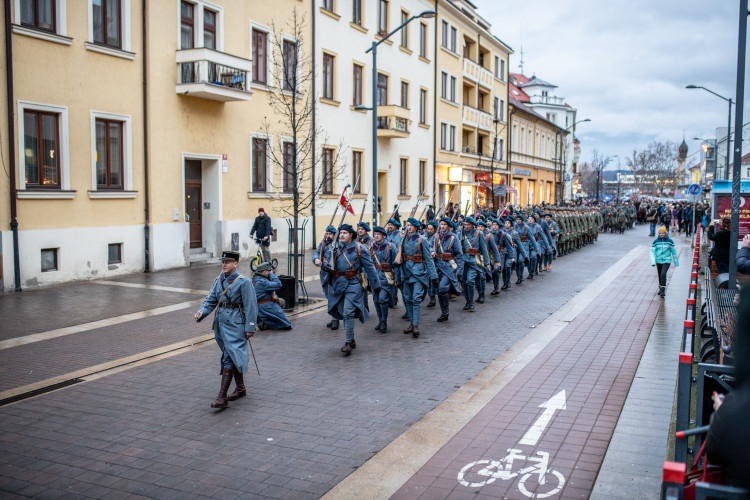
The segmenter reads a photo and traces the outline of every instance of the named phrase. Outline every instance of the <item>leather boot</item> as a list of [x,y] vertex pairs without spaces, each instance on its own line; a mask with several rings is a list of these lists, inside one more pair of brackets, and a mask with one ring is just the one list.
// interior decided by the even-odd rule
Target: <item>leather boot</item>
[[468,311],[473,313],[474,311],[475,313],[475,308],[474,301],[471,301],[469,304]]
[[331,328],[332,326],[332,321],[329,321],[326,325],[327,328]]
[[437,322],[441,322],[448,321],[449,317],[449,314],[447,313],[442,313],[440,317],[437,320]]
[[523,280],[522,278],[518,278],[516,282],[517,285],[520,285],[521,284]]
[[353,338],[350,343],[351,348],[354,349],[356,348],[356,342],[354,338]]
[[480,304],[485,302],[485,295],[480,293],[476,301],[477,303],[481,303]]
[[222,371],[221,385],[219,394],[214,402],[211,403],[211,408],[217,408],[222,409],[228,407],[227,393],[233,377],[233,370],[225,367]]
[[408,312],[407,312],[402,315],[401,319],[409,319],[409,315]]
[[415,338],[419,337],[420,332],[417,326],[414,326],[413,329],[412,334],[413,338]]
[[413,333],[415,326],[410,324],[407,328],[403,330],[403,333],[406,334]]
[[331,327],[329,327],[333,330],[337,330],[339,327],[339,320],[335,320],[335,319],[331,321]]
[[235,391],[230,394],[227,398],[230,402],[246,396],[246,389],[244,383],[244,378],[242,373],[237,370],[234,370],[234,377],[236,388],[235,386]]
[[352,348],[350,342],[345,342],[344,346],[341,348],[341,352],[344,353],[345,356],[349,356],[351,354]]
[[436,297],[431,295],[429,303],[425,306],[428,307],[435,307],[436,305]]
[[380,327],[379,329],[381,333],[386,333],[387,331],[387,322],[385,321],[381,321],[380,323]]
[[491,294],[492,296],[497,295],[501,292],[496,288],[491,292]]

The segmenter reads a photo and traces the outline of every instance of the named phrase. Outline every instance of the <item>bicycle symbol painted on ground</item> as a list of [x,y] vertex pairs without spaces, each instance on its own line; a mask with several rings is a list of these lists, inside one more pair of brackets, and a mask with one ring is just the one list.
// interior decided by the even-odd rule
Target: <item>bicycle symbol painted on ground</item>
[[[467,487],[476,488],[490,484],[498,479],[505,480],[512,480],[518,477],[518,488],[521,493],[530,498],[540,499],[549,497],[560,492],[565,484],[564,476],[558,471],[549,468],[549,453],[538,451],[536,456],[527,457],[521,454],[521,449],[508,449],[508,455],[499,460],[489,460],[485,459],[472,462],[464,466],[458,474],[458,480],[460,484]],[[525,467],[513,472],[513,465],[516,460],[526,460],[530,465]]]

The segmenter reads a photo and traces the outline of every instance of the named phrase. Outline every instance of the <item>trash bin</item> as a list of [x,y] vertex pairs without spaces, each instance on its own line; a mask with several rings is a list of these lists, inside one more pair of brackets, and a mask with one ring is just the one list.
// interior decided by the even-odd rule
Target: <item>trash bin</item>
[[295,307],[295,295],[296,279],[294,276],[290,276],[281,275],[279,278],[282,284],[282,287],[276,293],[278,297],[284,299],[285,303],[285,309],[291,309]]

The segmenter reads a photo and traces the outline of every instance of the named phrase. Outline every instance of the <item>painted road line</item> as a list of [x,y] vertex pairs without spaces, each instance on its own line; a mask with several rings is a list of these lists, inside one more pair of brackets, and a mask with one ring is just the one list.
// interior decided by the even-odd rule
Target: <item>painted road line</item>
[[132,313],[96,321],[28,335],[26,336],[0,341],[0,350],[7,349],[33,343],[97,329],[111,326],[136,320],[198,306],[203,300],[192,300],[148,310]]
[[91,284],[102,285],[116,286],[132,288],[144,289],[180,293],[193,294],[206,296],[211,290],[203,290],[186,288],[172,287],[157,285],[153,285],[145,284],[114,281],[92,281]]
[[548,424],[549,424],[553,416],[556,411],[566,409],[566,397],[565,389],[538,406],[545,409],[544,411],[518,443],[520,445],[528,445],[532,446],[536,445]]
[[572,321],[612,283],[632,262],[641,257],[647,248],[641,245],[633,249],[605,271],[595,280],[445,400],[363,465],[327,493],[323,498],[327,499],[376,498],[390,498],[414,475],[485,406]]
[[[212,333],[203,335],[132,355],[57,376],[37,382],[5,391],[0,393],[0,401],[36,391],[58,384],[62,384],[75,379],[83,379],[89,381],[167,358],[202,347],[207,342],[215,339]],[[301,318],[317,312],[327,306],[327,301],[319,299],[311,299],[311,303],[301,307],[300,311],[289,314],[289,318]]]

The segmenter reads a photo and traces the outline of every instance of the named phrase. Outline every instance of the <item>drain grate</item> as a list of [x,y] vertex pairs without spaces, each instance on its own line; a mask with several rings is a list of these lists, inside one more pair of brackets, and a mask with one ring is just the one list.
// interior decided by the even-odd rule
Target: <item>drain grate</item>
[[76,378],[58,383],[20,394],[0,400],[0,407],[37,396],[43,394],[54,391],[58,389],[70,386],[85,381],[81,378]]

